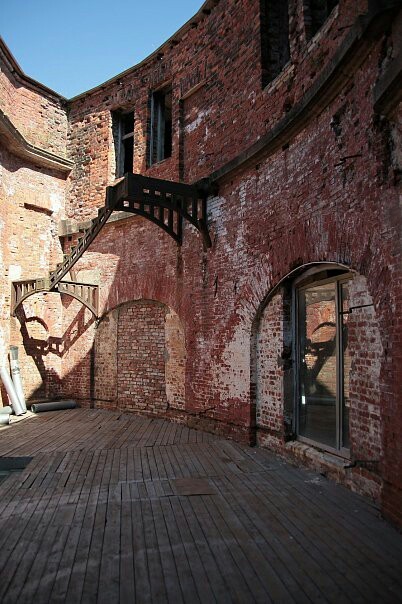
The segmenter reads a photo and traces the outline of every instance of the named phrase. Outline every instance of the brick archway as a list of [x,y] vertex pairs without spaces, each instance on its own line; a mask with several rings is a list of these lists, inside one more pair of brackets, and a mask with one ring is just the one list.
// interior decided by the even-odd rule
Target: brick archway
[[[378,500],[381,489],[380,465],[383,454],[383,420],[381,401],[383,352],[380,324],[366,278],[355,271],[348,271],[341,265],[318,263],[290,275],[276,286],[265,299],[254,320],[251,338],[251,421],[255,443],[298,457],[331,474],[339,480]],[[334,425],[336,438],[346,433],[348,438],[338,445],[327,445],[322,433],[306,434],[312,425],[305,410],[302,418],[303,405],[311,405],[310,417],[319,412],[321,407],[319,430],[328,429],[329,414],[327,407],[332,397],[341,421],[345,416],[345,424]],[[315,382],[309,390],[303,391],[301,381],[303,353],[307,348],[303,344],[300,323],[307,314],[300,311],[300,294],[304,291],[310,292],[309,311],[308,341],[309,357],[306,362],[310,377]],[[344,281],[347,285],[347,295],[336,301],[334,315],[327,316],[328,290],[319,292],[324,296],[321,301],[317,290],[324,285],[337,290]],[[326,357],[322,352],[330,342],[337,328],[342,331],[342,339],[337,334],[333,343],[335,352]],[[329,460],[343,457],[345,466],[341,469]],[[334,457],[325,457],[325,464],[316,452],[325,451]]]
[[153,300],[136,300],[124,304],[106,314],[102,319],[98,327],[95,344],[94,390],[96,407],[161,415],[165,414],[168,409],[183,409],[185,405],[185,351],[184,332],[178,315],[166,305]]

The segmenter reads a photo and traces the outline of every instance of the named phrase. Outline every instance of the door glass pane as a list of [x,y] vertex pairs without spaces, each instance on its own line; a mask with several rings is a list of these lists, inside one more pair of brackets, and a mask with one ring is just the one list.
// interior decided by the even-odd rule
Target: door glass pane
[[299,292],[300,389],[299,412],[299,434],[303,436],[334,448],[337,446],[336,427],[336,283],[330,283],[310,287]]
[[[341,412],[342,424],[342,446],[349,449],[349,409],[350,405],[349,390],[349,380],[351,364],[351,360],[349,348],[348,335],[348,324],[349,314],[341,314],[342,321],[341,325],[342,331],[343,368],[343,392]],[[341,283],[341,306],[343,313],[349,309],[349,283]]]

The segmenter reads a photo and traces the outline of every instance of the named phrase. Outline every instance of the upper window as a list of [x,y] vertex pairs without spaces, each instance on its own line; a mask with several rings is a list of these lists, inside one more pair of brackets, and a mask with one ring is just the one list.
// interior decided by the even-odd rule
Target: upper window
[[307,41],[312,38],[322,26],[329,16],[332,11],[338,4],[338,0],[310,0],[304,4],[304,17]]
[[351,363],[348,338],[349,294],[350,275],[341,275],[337,277],[313,282],[297,289],[297,358],[298,362],[297,413],[297,430],[299,438],[318,443],[325,448],[347,454],[349,447],[349,374]]
[[283,68],[290,58],[289,35],[289,27],[288,4],[288,0],[261,0],[261,46],[262,68],[262,83],[263,87],[279,75]]
[[148,164],[150,166],[167,158],[172,156],[172,92],[170,88],[153,92],[151,98],[151,111]]
[[118,178],[122,176],[127,172],[133,172],[134,146],[134,112],[125,112],[127,113],[117,112],[113,114],[113,125],[116,161],[116,177]]

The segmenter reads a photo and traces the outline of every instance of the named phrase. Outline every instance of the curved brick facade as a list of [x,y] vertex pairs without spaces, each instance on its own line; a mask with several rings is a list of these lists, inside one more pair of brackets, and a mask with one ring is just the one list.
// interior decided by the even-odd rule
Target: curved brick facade
[[[19,337],[15,318],[12,340],[36,351],[25,362],[48,363],[54,354],[55,363],[41,373],[48,395],[69,394],[85,404],[153,413],[268,446],[311,464],[353,488],[380,500],[386,516],[399,524],[402,520],[402,460],[400,383],[401,329],[401,221],[398,204],[400,164],[400,107],[397,96],[402,18],[396,2],[335,2],[319,28],[313,1],[289,0],[287,30],[282,31],[283,16],[272,17],[274,3],[251,0],[206,1],[195,18],[143,63],[93,90],[68,101],[68,156],[74,165],[68,177],[61,243],[66,251],[77,238],[81,227],[105,202],[105,189],[119,174],[119,128],[134,115],[132,171],[159,178],[194,183],[204,180],[210,187],[207,219],[213,246],[206,252],[195,229],[185,224],[183,246],[178,246],[166,233],[142,217],[120,216],[105,227],[76,266],[78,280],[100,284],[100,326],[78,302],[62,297],[62,302],[37,309],[38,316],[48,312],[47,355],[25,329]],[[348,355],[341,374],[347,386],[350,439],[348,456],[299,438],[297,414],[299,335],[295,323],[294,300],[304,277],[333,283],[349,271]],[[336,343],[336,318],[326,313],[329,334],[311,337],[316,352]],[[134,346],[153,357],[141,395],[141,371],[131,376],[137,358]],[[162,136],[155,123],[162,119],[165,139],[157,152],[166,157],[159,162],[152,156],[155,137]],[[271,46],[288,44],[289,58],[283,66]],[[325,381],[325,372],[336,371],[335,362],[323,364],[315,381]],[[154,407],[145,401],[145,390],[159,393]],[[123,397],[112,384],[125,381],[129,381]],[[101,388],[106,400],[98,393],[101,372],[110,377]],[[339,384],[326,388],[335,397]],[[172,142],[166,140],[171,118]],[[125,402],[135,382],[136,394]]]

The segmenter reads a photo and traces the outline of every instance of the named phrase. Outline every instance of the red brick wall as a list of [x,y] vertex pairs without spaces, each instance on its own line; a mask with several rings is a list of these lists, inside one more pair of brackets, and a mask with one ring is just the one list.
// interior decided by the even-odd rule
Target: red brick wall
[[[63,308],[62,315],[62,357],[61,390],[64,398],[74,398],[81,406],[90,406],[91,399],[95,396],[93,375],[94,369],[94,341],[96,334],[96,323],[94,315],[78,301],[64,294],[62,301]],[[113,340],[110,345],[113,346]]]
[[14,68],[4,50],[0,44],[0,108],[10,120],[20,133],[26,138],[28,142],[43,149],[64,157],[66,156],[67,125],[67,115],[64,102],[58,95],[47,92],[43,89],[30,83]]
[[349,316],[349,332],[351,356],[350,387],[351,408],[350,415],[350,426],[352,441],[351,446],[354,458],[378,463],[381,459],[382,453],[381,402],[381,380],[380,373],[384,355],[377,315],[372,303],[372,299],[367,291],[364,277],[358,277],[352,281],[350,306],[359,308],[354,308]]
[[[54,294],[45,297],[37,295],[28,300],[18,312],[18,318],[10,318],[11,284],[14,280],[46,276],[50,267],[54,266],[62,254],[57,232],[57,225],[64,209],[65,180],[48,170],[40,170],[16,157],[3,148],[0,152],[0,235],[1,242],[0,261],[0,362],[7,364],[9,344],[18,345],[22,376],[26,396],[34,398],[46,396],[57,382],[61,369],[61,357],[58,351],[62,320],[60,298]],[[9,403],[3,390],[3,404]]]
[[[45,277],[60,259],[62,252],[57,234],[59,221],[64,218],[66,181],[64,175],[52,169],[38,166],[33,156],[31,161],[16,156],[12,141],[7,137],[0,142],[0,364],[8,363],[7,356],[10,343],[18,346],[24,390],[27,398],[33,398],[53,396],[59,392],[62,356],[60,339],[62,334],[62,309],[59,296],[53,294],[46,297],[37,295],[28,300],[19,308],[17,318],[10,318],[11,284],[14,280]],[[31,144],[45,151],[66,157],[67,115],[64,103],[60,97],[27,80],[13,62],[2,43],[0,47],[0,109],[18,132]],[[2,395],[3,405],[8,403],[4,389]]]
[[258,324],[256,338],[254,344],[256,349],[251,351],[255,356],[255,374],[254,378],[256,390],[256,422],[258,443],[280,448],[284,437],[284,368],[281,362],[283,350],[285,343],[283,303],[283,293],[279,292],[273,296],[263,311]]
[[[252,422],[250,387],[250,339],[256,314],[269,290],[298,264],[321,261],[337,262],[351,267],[367,279],[367,293],[374,301],[376,318],[368,337],[387,342],[388,357],[393,359],[390,365],[382,358],[380,370],[372,374],[368,405],[377,406],[378,392],[384,392],[383,409],[392,404],[390,389],[396,378],[393,367],[396,339],[389,310],[398,301],[400,218],[396,215],[397,202],[388,143],[388,131],[373,114],[371,90],[377,76],[383,40],[373,46],[371,54],[354,73],[353,86],[348,82],[335,100],[293,137],[289,146],[234,172],[220,182],[219,195],[208,200],[210,230],[214,247],[203,253],[199,236],[186,225],[181,249],[164,233],[139,217],[108,225],[79,264],[82,270],[100,269],[102,312],[133,299],[155,299],[175,309],[186,331],[187,360],[185,409],[189,418],[197,417],[200,425],[242,438],[249,438]],[[201,114],[204,93],[201,89],[184,101],[184,127],[189,130],[184,140],[184,155],[194,178],[208,173],[207,156],[213,142],[224,151],[208,158],[216,169],[228,154],[238,152],[261,125],[257,110],[241,120],[233,107],[230,94],[222,98],[221,121],[213,121]],[[112,144],[111,131],[106,128],[108,109],[117,106],[120,88],[104,94],[105,107],[98,92],[74,103],[72,111],[72,143],[79,149],[94,148],[93,158],[83,167],[83,178],[72,185],[82,187],[76,198],[71,188],[71,209],[78,203],[71,215],[77,219],[92,212],[91,204],[101,205],[103,191],[100,180],[86,180],[89,168],[106,182],[112,175],[105,168]],[[153,174],[177,178],[177,171],[168,172],[170,165],[179,168],[175,146],[173,158],[151,169]],[[366,448],[365,420],[357,426],[353,419],[354,444]],[[146,94],[137,89],[138,101],[137,127],[145,131],[144,105],[139,97]],[[374,411],[371,418],[375,436],[371,459],[380,451],[378,421]],[[239,145],[226,136],[225,120],[235,120]],[[299,69],[304,74],[317,49],[314,40]],[[266,422],[279,426],[282,411],[276,407],[274,413]],[[328,45],[328,58],[333,49],[335,28],[322,43]],[[104,115],[103,135],[90,123]],[[296,73],[291,89],[297,95],[301,94]],[[397,455],[383,446],[383,459]],[[199,141],[193,147],[191,138],[199,127]],[[280,347],[274,339],[268,345],[279,353]],[[277,383],[272,387],[276,397],[283,387]],[[211,97],[210,105],[220,104],[217,95]],[[378,494],[375,469],[370,471]],[[355,477],[355,488],[366,490]],[[100,140],[108,134],[108,149]]]
[[[184,334],[179,318],[173,310],[158,302],[150,300],[139,300],[132,302],[128,302],[109,312],[103,317],[96,330],[93,358],[94,384],[94,405],[98,408],[118,409],[128,411],[143,412],[149,414],[165,415],[168,410],[183,410],[185,406],[185,368],[186,356]],[[89,341],[89,334],[82,333],[83,341]],[[73,376],[76,371],[72,368]]]
[[185,410],[186,398],[186,357],[185,336],[183,327],[177,314],[171,308],[165,315],[165,322],[164,326],[165,336],[165,368],[166,396],[169,409],[178,410]]
[[[295,267],[314,262],[333,262],[348,266],[365,280],[362,296],[373,301],[373,310],[362,310],[351,330],[356,343],[366,343],[363,350],[355,349],[351,387],[353,455],[379,455],[384,512],[397,522],[401,522],[402,462],[400,387],[401,335],[401,222],[397,188],[400,171],[398,113],[378,117],[373,106],[373,90],[399,47],[401,17],[395,18],[381,33],[365,40],[343,68],[336,94],[314,98],[312,86],[318,86],[367,2],[344,0],[314,38],[307,43],[301,2],[290,1],[291,63],[262,91],[258,0],[222,0],[177,42],[124,76],[70,103],[69,153],[76,163],[69,182],[67,215],[78,221],[90,216],[104,203],[105,188],[116,176],[111,110],[135,109],[135,149],[133,169],[149,175],[192,182],[213,172],[279,126],[279,120],[290,116],[299,101],[309,99],[308,110],[297,128],[277,145],[219,180],[219,192],[208,200],[208,219],[213,247],[203,252],[199,235],[186,225],[181,249],[164,232],[139,217],[108,224],[77,266],[80,275],[94,275],[101,284],[101,316],[133,300],[155,300],[176,312],[185,334],[186,350],[185,378],[174,415],[179,419],[247,440],[253,431],[253,411],[252,336],[262,306],[272,288]],[[69,341],[62,354],[63,392],[73,394],[86,403],[101,393],[101,368],[96,366],[96,352],[104,367],[115,350],[130,366],[129,351],[112,338],[110,355],[106,345],[96,345],[95,324],[78,303],[63,301],[63,336]],[[173,156],[147,170],[146,153],[150,92],[168,82],[173,86]],[[272,393],[272,412],[266,399],[264,414],[267,425],[278,430],[286,415],[279,406],[281,392],[286,406],[288,398],[281,367],[275,367],[274,359],[281,353],[280,337],[269,338],[270,329],[280,334],[279,303],[275,297],[263,313],[260,336],[270,351],[264,362],[268,381],[262,391]],[[372,480],[378,493],[378,466],[353,472],[348,483],[356,489],[367,490],[360,480]],[[165,377],[183,371],[183,350],[165,361]],[[99,328],[104,337],[119,331],[112,317]],[[105,390],[105,405],[112,404],[115,389]],[[116,380],[118,367],[111,362],[107,375]],[[158,411],[167,406],[166,398],[156,396]],[[128,346],[138,335],[130,331]],[[152,326],[163,325],[156,316]],[[177,387],[182,378],[171,381]],[[275,374],[277,383],[268,384]]]
[[[111,135],[111,112],[120,109],[135,109],[135,140],[134,171],[171,179],[181,178],[190,182],[207,175],[237,155],[273,127],[303,96],[306,90],[316,79],[319,71],[333,56],[355,18],[364,10],[366,2],[341,2],[339,8],[324,27],[310,43],[303,42],[304,26],[303,14],[296,1],[289,2],[293,36],[297,43],[292,43],[292,64],[273,82],[265,90],[261,88],[259,0],[226,1],[220,0],[208,16],[202,13],[195,28],[189,30],[178,43],[165,49],[162,57],[157,55],[139,65],[137,69],[113,82],[71,102],[69,153],[77,161],[71,177],[68,216],[82,219],[95,213],[94,208],[103,205],[105,188],[115,177],[114,145]],[[146,143],[150,117],[149,102],[151,91],[161,87],[165,82],[173,85],[173,156],[147,170]],[[197,90],[197,84],[205,84]]]
[[105,315],[100,322],[97,328],[94,343],[95,349],[94,354],[95,358],[94,375],[94,406],[103,408],[116,409],[118,401],[118,365],[117,361],[118,343],[118,334],[119,308],[117,308]]
[[120,310],[117,336],[118,342],[117,354],[118,374],[118,393],[119,407],[125,409],[156,413],[165,411],[167,407],[165,380],[165,338],[164,323],[166,310],[162,305],[152,302],[145,301],[123,306]]

